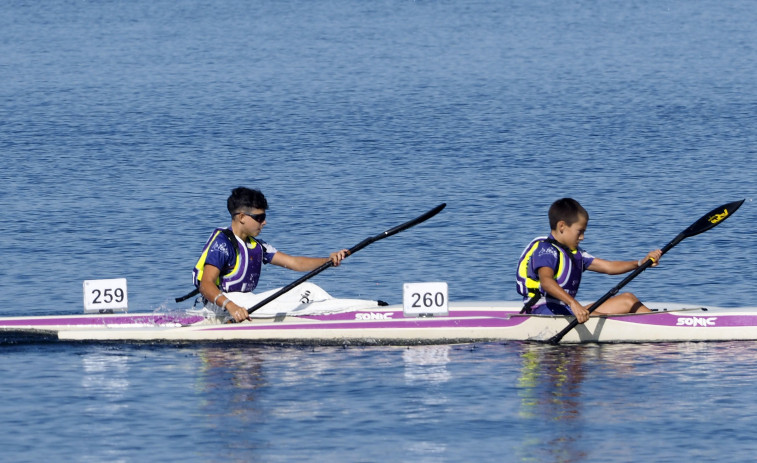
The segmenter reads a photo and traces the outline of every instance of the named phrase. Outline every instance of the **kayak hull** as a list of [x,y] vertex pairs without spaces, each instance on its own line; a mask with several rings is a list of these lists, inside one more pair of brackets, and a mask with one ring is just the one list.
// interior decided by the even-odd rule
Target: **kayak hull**
[[[189,342],[244,341],[259,343],[292,344],[385,344],[398,345],[506,341],[527,341],[544,342],[569,324],[573,317],[529,315],[520,315],[517,302],[461,302],[449,303],[449,316],[405,317],[401,306],[397,305],[330,314],[295,316],[282,315],[229,324],[215,324],[197,315],[175,314],[114,314],[0,318],[0,332],[56,334],[58,339],[68,341]],[[647,304],[660,307],[655,313],[592,317],[587,323],[579,325],[564,337],[560,343],[616,343],[757,340],[757,308],[686,308],[681,304]]]

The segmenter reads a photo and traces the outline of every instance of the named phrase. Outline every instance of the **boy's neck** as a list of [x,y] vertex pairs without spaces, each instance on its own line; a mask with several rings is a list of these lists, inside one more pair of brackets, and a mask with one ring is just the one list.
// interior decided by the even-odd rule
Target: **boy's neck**
[[231,229],[235,235],[243,241],[245,241],[250,237],[245,235],[242,229],[242,225],[238,222],[236,221],[232,221],[231,228]]
[[558,233],[554,230],[552,230],[550,236],[555,241],[564,247],[568,249],[570,249],[570,246],[558,238]]

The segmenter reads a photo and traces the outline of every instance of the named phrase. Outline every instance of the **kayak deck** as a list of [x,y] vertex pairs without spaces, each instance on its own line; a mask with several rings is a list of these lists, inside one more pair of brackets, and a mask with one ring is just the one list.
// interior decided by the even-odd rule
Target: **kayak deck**
[[[519,302],[478,302],[462,301],[449,303],[449,315],[430,317],[404,317],[402,306],[397,305],[330,314],[291,316],[283,314],[267,318],[259,318],[241,323],[217,324],[198,316],[182,314],[111,314],[0,318],[0,332],[55,333],[61,341],[180,342],[244,341],[259,343],[292,344],[391,344],[396,345],[502,341],[545,341],[569,324],[573,317],[519,314]],[[562,343],[608,342],[659,342],[757,340],[757,308],[687,308],[680,304],[647,304],[652,308],[659,307],[658,311],[650,314],[633,314],[592,317],[587,323],[579,325],[562,339]]]

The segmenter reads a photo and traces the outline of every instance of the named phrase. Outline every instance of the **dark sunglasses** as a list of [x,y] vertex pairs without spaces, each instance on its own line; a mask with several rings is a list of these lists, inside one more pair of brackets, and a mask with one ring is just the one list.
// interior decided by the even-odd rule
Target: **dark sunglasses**
[[243,212],[239,212],[236,214],[242,214],[248,216],[257,222],[262,224],[265,221],[266,217],[266,213],[255,214],[251,214]]

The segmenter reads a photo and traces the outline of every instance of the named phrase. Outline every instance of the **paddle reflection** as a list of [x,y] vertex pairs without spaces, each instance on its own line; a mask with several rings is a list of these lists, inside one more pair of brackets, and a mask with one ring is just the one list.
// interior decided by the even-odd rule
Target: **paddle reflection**
[[545,461],[574,462],[583,460],[587,455],[577,443],[582,438],[580,422],[581,418],[582,392],[581,384],[584,378],[583,359],[586,350],[580,346],[572,347],[523,344],[521,356],[521,369],[517,384],[520,398],[519,417],[532,426],[532,438],[523,442],[520,448],[523,456],[528,456],[536,461]]

